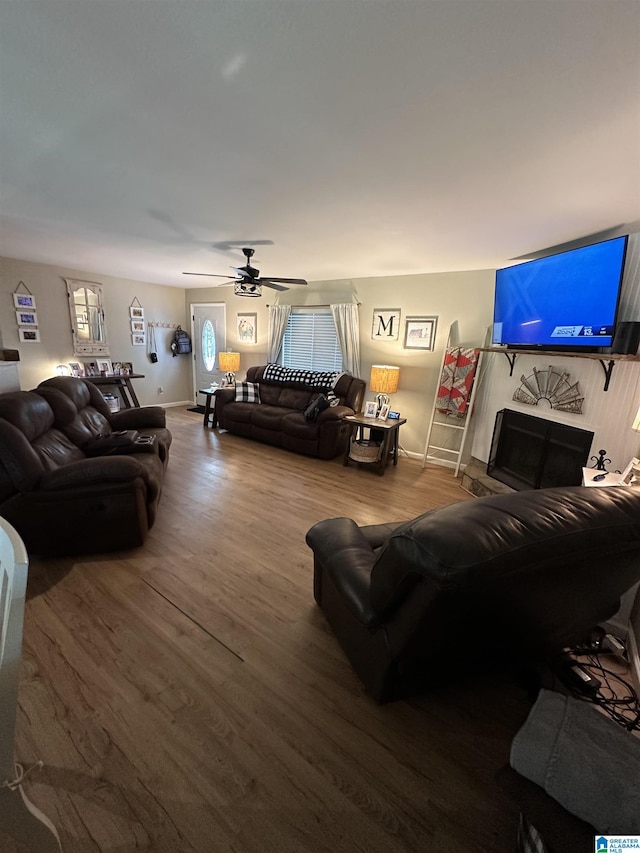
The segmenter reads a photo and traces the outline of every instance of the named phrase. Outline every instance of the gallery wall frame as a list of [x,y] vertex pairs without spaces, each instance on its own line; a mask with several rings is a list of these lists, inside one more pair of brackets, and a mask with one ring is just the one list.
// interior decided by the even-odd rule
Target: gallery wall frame
[[14,292],[13,295],[14,307],[17,309],[36,309],[36,302],[35,297],[31,294],[27,294],[19,292]]
[[386,341],[397,341],[399,338],[401,315],[401,308],[385,308],[379,309],[373,309],[372,332],[371,336],[373,340]]
[[41,342],[39,330],[37,327],[21,327],[18,329],[19,339],[20,342],[28,342],[32,343]]
[[16,311],[16,318],[19,326],[37,326],[38,324],[37,313],[32,310],[21,309]]
[[237,338],[239,343],[248,344],[257,344],[257,313],[253,312],[243,312],[237,314]]
[[434,316],[413,316],[405,318],[405,334],[403,348],[408,349],[430,351],[435,350],[435,345],[438,317]]

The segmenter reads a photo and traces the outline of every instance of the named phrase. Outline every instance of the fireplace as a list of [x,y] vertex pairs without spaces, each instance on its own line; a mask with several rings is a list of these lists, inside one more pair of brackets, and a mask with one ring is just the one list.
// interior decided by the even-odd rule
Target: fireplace
[[589,431],[505,409],[497,412],[487,471],[490,476],[517,490],[537,489],[558,486],[580,485],[582,481],[582,468],[586,466],[594,434]]

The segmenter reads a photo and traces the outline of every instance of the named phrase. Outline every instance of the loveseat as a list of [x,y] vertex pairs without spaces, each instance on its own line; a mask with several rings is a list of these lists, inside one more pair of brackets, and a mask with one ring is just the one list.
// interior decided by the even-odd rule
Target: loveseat
[[[235,387],[216,389],[214,424],[235,434],[260,441],[298,453],[323,459],[330,459],[344,452],[350,431],[342,418],[361,411],[366,386],[364,381],[347,374],[294,370],[271,365],[249,367],[245,383],[237,383]],[[323,392],[335,402],[319,413],[314,420],[308,420],[304,413],[313,397]]]
[[635,489],[565,487],[480,498],[434,510],[407,522],[359,527],[351,518],[321,520],[308,531],[306,540],[314,555],[314,596],[347,656],[371,696],[380,703],[403,697],[457,674],[462,667],[482,665],[502,657],[518,665],[555,655],[563,646],[583,641],[592,627],[616,613],[621,595],[640,578],[640,494]]
[[[61,556],[132,548],[141,545],[154,522],[169,454],[172,434],[166,429],[164,408],[156,407],[130,409],[113,414],[95,385],[82,379],[71,377],[56,377],[46,381],[32,391],[16,391],[0,395],[0,514],[15,527],[32,554]],[[134,430],[154,437],[153,441],[139,446],[95,450],[103,441],[121,430]]]

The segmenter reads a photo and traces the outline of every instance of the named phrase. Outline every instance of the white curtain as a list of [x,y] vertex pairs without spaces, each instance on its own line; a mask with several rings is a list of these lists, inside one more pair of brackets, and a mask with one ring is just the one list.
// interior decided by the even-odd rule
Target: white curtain
[[268,363],[277,363],[280,356],[284,334],[286,330],[291,310],[291,305],[277,305],[270,306],[269,311],[268,344]]
[[343,365],[343,370],[350,373],[355,377],[360,378],[360,350],[359,327],[359,312],[357,303],[342,303],[330,305],[332,313],[338,340],[341,349]]

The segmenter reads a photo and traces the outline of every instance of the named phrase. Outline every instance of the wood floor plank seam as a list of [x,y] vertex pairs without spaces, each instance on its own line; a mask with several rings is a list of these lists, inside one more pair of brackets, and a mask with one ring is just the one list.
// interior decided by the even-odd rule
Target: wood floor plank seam
[[217,637],[193,617],[150,583],[146,578],[140,576],[140,580],[179,612],[191,622],[241,662],[245,662],[243,657]]

